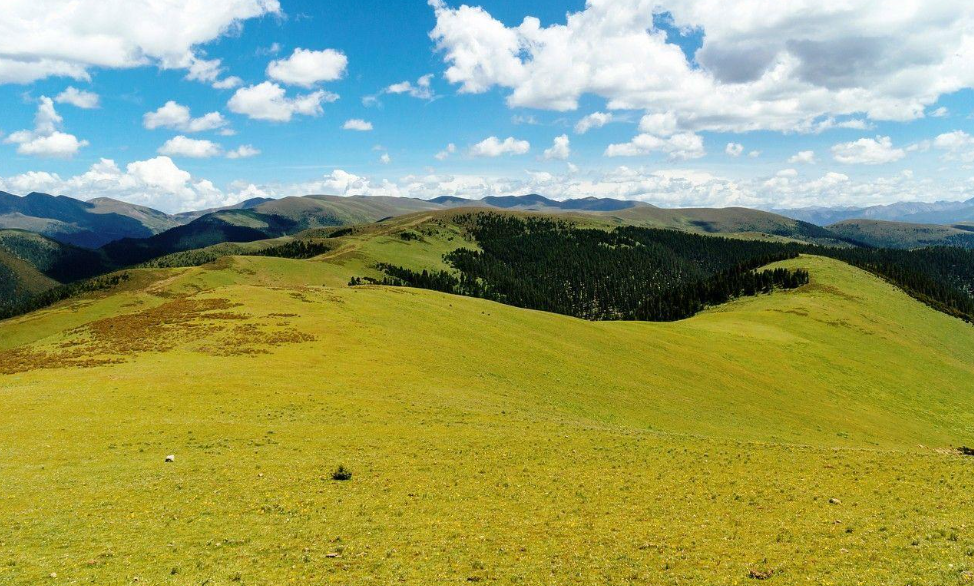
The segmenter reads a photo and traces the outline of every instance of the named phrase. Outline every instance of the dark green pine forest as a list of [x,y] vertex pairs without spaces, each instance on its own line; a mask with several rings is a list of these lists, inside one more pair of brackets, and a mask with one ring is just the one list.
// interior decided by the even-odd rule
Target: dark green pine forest
[[[443,257],[455,271],[417,271],[381,263],[377,268],[386,275],[380,284],[410,286],[487,299],[521,307],[559,313],[592,320],[634,320],[669,321],[687,318],[707,307],[740,297],[799,287],[809,281],[805,270],[760,270],[764,266],[805,253],[832,257],[877,274],[933,308],[974,322],[974,251],[949,247],[903,250],[822,247],[804,244],[751,241],[691,234],[672,230],[620,226],[612,230],[583,228],[567,221],[543,217],[522,217],[478,212],[456,218],[481,250],[459,249]],[[352,279],[352,284],[362,283],[363,279]]]

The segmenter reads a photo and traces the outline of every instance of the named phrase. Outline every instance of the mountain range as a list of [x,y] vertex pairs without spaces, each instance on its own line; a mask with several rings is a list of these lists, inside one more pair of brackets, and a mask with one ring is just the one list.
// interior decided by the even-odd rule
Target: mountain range
[[820,225],[825,226],[852,219],[878,220],[918,224],[943,224],[948,225],[969,222],[974,222],[974,198],[964,201],[944,201],[931,203],[917,202],[900,202],[891,204],[866,207],[815,207],[792,209],[773,209],[774,213]]

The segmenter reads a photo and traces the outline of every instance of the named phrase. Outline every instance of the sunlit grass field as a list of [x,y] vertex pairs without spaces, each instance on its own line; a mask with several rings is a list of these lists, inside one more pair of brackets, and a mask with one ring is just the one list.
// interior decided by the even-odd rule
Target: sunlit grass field
[[[392,231],[350,235],[332,252],[310,262],[239,256],[199,268],[137,271],[120,290],[0,323],[0,584],[592,584],[798,584],[929,585],[974,583],[974,458],[958,455],[957,446],[974,445],[974,328],[926,307],[871,275],[835,261],[806,256],[783,264],[810,269],[812,283],[799,290],[740,300],[678,323],[594,323],[424,290],[345,286],[351,276],[369,275],[375,259],[422,268],[457,246],[471,246],[447,225],[420,241],[405,242]],[[331,480],[339,464],[353,471],[351,481]]]

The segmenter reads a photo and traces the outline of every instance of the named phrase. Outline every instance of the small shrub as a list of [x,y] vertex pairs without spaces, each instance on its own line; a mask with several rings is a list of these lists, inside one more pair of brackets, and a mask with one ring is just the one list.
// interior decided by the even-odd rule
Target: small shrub
[[400,238],[404,241],[418,241],[422,240],[421,236],[413,232],[407,231],[403,231],[405,232],[400,233]]
[[974,456],[974,448],[972,448],[964,446],[965,447],[960,447],[958,450],[961,455],[968,456]]
[[352,477],[352,472],[343,465],[339,465],[337,469],[332,472],[331,476],[332,480],[339,481],[349,481]]

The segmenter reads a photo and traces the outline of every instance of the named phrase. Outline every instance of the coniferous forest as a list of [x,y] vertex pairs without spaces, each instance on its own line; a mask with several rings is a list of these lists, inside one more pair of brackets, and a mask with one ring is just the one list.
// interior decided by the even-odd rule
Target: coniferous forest
[[482,213],[458,217],[482,250],[457,249],[444,258],[460,275],[442,271],[415,271],[383,264],[378,267],[389,276],[384,282],[484,298],[516,306],[559,313],[592,320],[642,320],[667,321],[687,318],[705,307],[737,297],[797,287],[809,281],[807,271],[772,270],[758,271],[761,266],[797,256],[798,252],[774,243],[698,236],[674,231],[626,227],[610,231],[579,228],[568,222],[542,217],[525,219],[505,215]]
[[687,318],[703,309],[740,297],[799,287],[809,281],[805,270],[760,270],[764,266],[805,253],[832,257],[877,274],[940,311],[974,322],[974,251],[947,247],[907,250],[820,247],[806,244],[743,240],[691,234],[672,230],[620,226],[612,230],[582,228],[570,222],[544,217],[522,217],[478,212],[456,218],[481,249],[458,249],[444,258],[456,271],[415,271],[382,263],[377,268],[387,275],[382,284],[410,286],[488,299],[521,307],[559,313],[592,320],[632,320],[669,321]]

